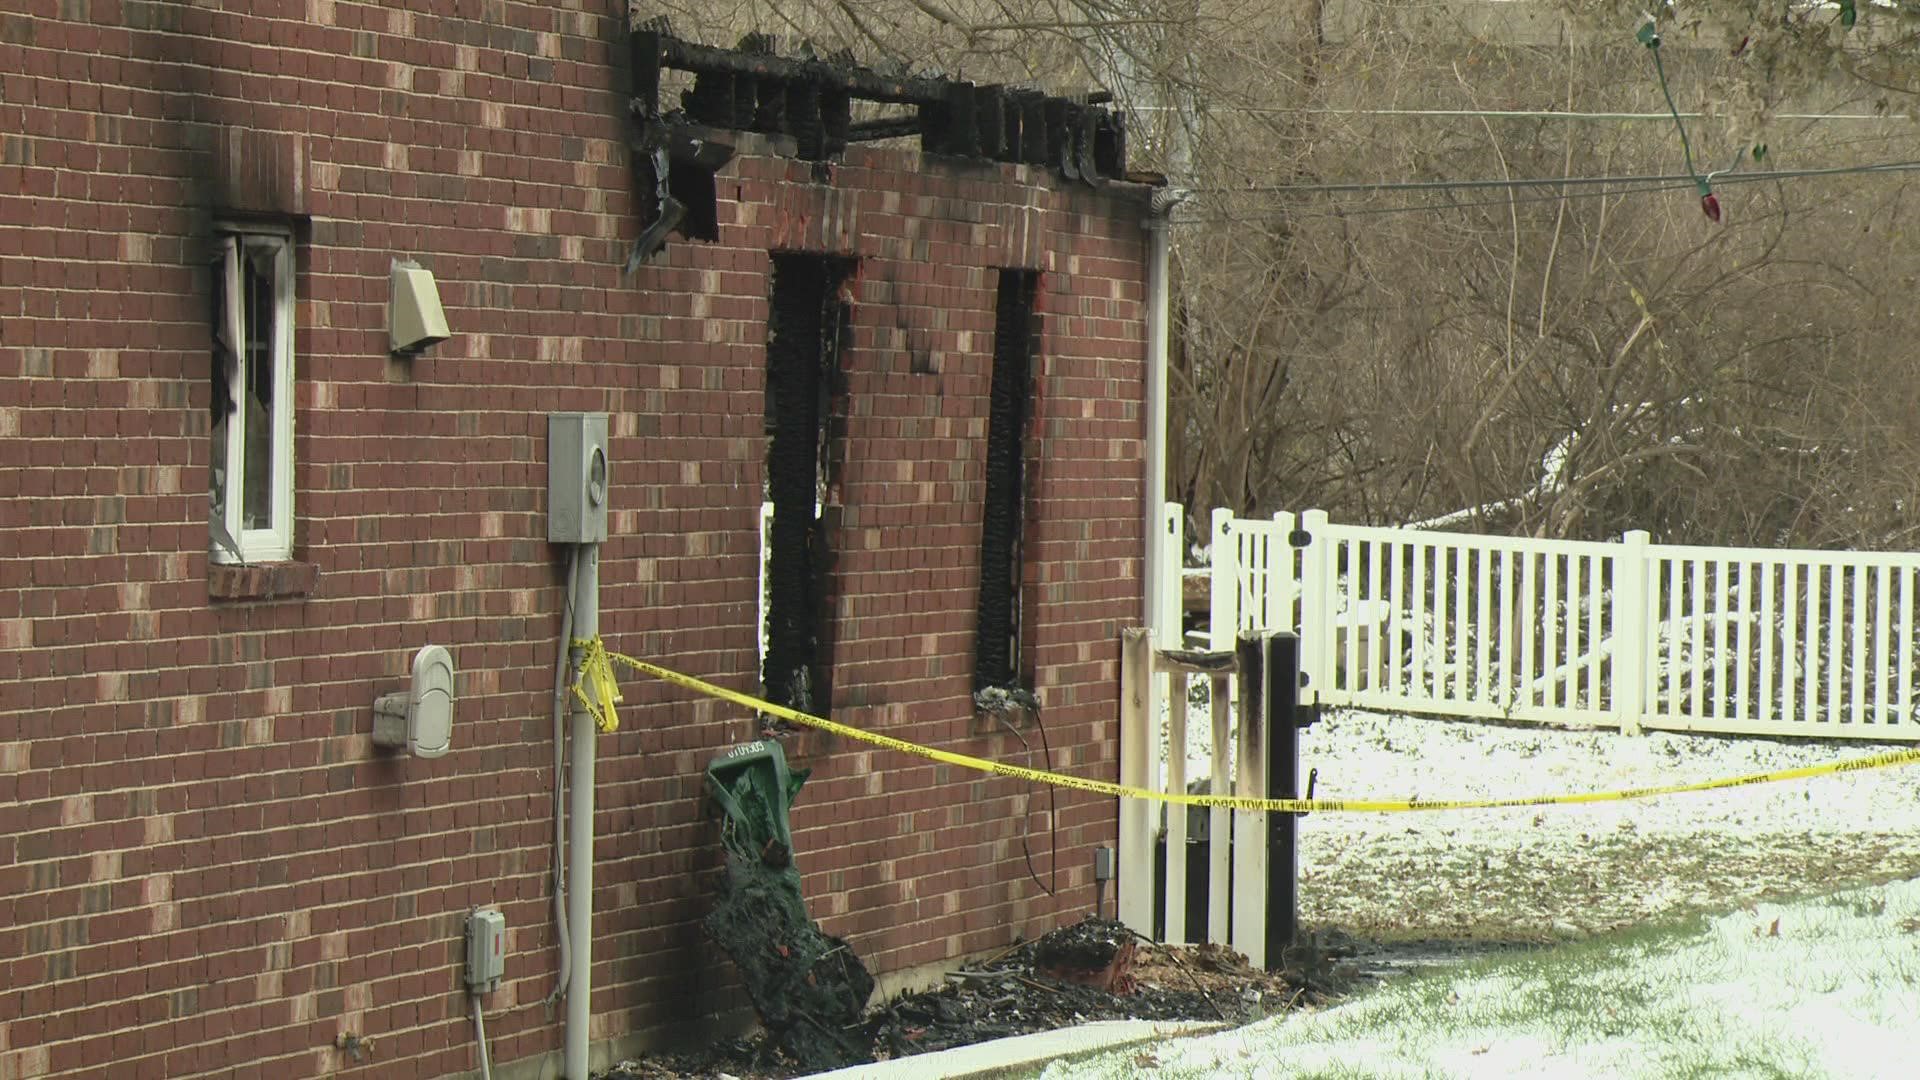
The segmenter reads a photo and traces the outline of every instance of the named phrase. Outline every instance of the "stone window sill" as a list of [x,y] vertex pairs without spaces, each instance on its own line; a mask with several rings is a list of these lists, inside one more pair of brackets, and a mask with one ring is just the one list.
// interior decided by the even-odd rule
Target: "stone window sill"
[[210,564],[208,571],[209,596],[212,601],[260,601],[310,596],[317,584],[318,568],[316,564],[304,562],[275,562],[242,565]]

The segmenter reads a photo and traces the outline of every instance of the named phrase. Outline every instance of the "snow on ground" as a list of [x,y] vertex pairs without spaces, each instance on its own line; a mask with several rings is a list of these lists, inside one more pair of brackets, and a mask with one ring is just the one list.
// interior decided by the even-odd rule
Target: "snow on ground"
[[[1045,1077],[1426,1077],[1909,1076],[1920,1045],[1920,764],[1725,789],[1579,806],[1403,813],[1315,813],[1300,821],[1301,916],[1308,929],[1335,927],[1369,938],[1466,938],[1564,943],[1403,978],[1322,1013],[1288,1013],[1218,1036],[1179,1040],[1050,1067]],[[1611,732],[1336,711],[1302,734],[1301,772],[1317,769],[1316,795],[1328,798],[1495,798],[1614,790],[1718,779],[1854,759],[1909,745]],[[1205,775],[1205,738],[1189,746],[1190,775]]]
[[[1611,803],[1500,810],[1312,814],[1300,821],[1301,919],[1367,936],[1528,938],[1573,936],[1692,912],[1723,911],[1759,899],[1920,875],[1920,764]],[[1846,760],[1900,747],[1853,742],[1808,742],[1654,733],[1645,736],[1336,711],[1303,733],[1301,771],[1319,770],[1315,795],[1328,798],[1467,798],[1587,792],[1705,780]]]
[[1341,1078],[1778,1076],[1856,1078],[1912,1076],[1920,1034],[1920,882],[1908,881],[1780,906],[1764,905],[1715,918],[1695,930],[1630,934],[1617,941],[1565,947],[1388,984],[1372,994],[1321,1012],[1288,1013],[1221,1035],[1178,1040],[1050,1067],[1043,1077],[1337,1077]]

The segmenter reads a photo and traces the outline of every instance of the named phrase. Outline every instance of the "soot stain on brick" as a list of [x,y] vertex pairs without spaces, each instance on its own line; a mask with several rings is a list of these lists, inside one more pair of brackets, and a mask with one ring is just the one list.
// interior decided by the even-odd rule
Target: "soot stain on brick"
[[155,129],[160,149],[175,155],[186,198],[175,210],[185,217],[184,234],[192,238],[185,253],[189,265],[208,270],[195,276],[195,287],[205,289],[210,338],[209,379],[212,386],[208,417],[214,420],[234,403],[224,402],[226,366],[234,361],[220,342],[219,246],[214,224],[220,220],[269,219],[294,228],[297,241],[307,238],[301,206],[295,204],[304,188],[304,178],[294,174],[304,167],[304,153],[264,131],[250,133],[238,124],[242,112],[214,90],[213,73],[220,68],[220,43],[194,29],[188,21],[198,7],[183,0],[157,0],[126,5],[130,52],[150,67],[161,118]]
[[[939,375],[939,369],[928,328],[916,324],[909,316],[908,306],[902,302],[905,287],[893,273],[883,273],[879,283],[881,294],[892,309],[892,319],[897,347],[904,349],[907,356],[907,370],[911,375]],[[936,397],[941,396],[942,388],[936,379],[928,391]]]

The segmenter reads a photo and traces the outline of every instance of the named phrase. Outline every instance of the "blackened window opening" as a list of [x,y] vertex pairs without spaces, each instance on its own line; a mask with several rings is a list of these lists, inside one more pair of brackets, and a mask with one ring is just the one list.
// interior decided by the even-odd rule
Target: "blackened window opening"
[[850,260],[798,254],[773,255],[766,393],[767,499],[773,505],[769,533],[763,687],[768,700],[802,711],[824,716],[831,704],[832,597],[829,589],[830,554],[825,520],[833,401],[839,379],[839,353],[849,317],[840,289],[854,267]]
[[983,508],[975,674],[976,688],[1018,686],[1020,661],[1023,509],[1025,501],[1025,436],[1029,418],[1035,330],[1034,317],[1037,271],[1006,269],[999,272]]
[[719,240],[716,181],[714,173],[692,162],[675,162],[668,175],[668,189],[672,200],[685,209],[675,231],[686,238],[711,242]]

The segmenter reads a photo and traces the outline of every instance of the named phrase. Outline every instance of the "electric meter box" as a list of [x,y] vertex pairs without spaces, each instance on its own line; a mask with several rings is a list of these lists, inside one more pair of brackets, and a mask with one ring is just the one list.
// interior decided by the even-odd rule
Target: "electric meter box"
[[466,923],[466,967],[465,980],[472,994],[490,993],[495,990],[504,973],[505,922],[503,914],[496,910],[475,910],[469,916]]
[[557,543],[598,543],[607,540],[609,479],[608,436],[608,415],[603,413],[553,413],[548,416],[549,485],[548,490],[548,540]]

